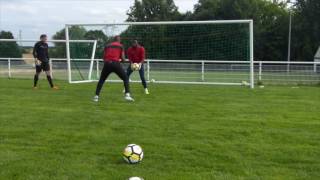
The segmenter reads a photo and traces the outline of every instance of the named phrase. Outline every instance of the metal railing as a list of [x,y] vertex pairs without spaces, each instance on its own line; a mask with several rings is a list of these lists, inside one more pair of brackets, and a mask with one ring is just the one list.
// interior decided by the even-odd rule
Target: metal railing
[[[214,84],[237,85],[246,85],[244,82],[250,83],[250,62],[242,61],[214,61],[192,60],[160,60],[152,59],[145,62],[146,76],[147,80],[158,83],[172,83],[203,84]],[[320,80],[320,62],[292,62],[268,61],[254,61],[255,83],[272,84],[319,84]],[[33,63],[26,63],[27,60],[34,60],[31,58],[0,58],[0,76],[11,78],[29,78],[34,72],[34,67]],[[52,75],[57,79],[68,80],[67,58],[52,58],[50,61]],[[103,61],[99,59],[95,59],[95,65],[92,69],[92,77],[88,76],[83,76],[89,79],[80,79],[86,82],[96,81],[99,77],[99,75]],[[80,61],[87,62],[74,69],[71,70],[74,71],[73,75],[80,71],[85,74],[89,74],[90,69],[89,64],[91,59],[81,59]],[[139,83],[139,78],[135,75],[132,80]],[[288,72],[287,65],[290,64],[290,68]],[[116,77],[110,79],[113,81],[117,79]]]

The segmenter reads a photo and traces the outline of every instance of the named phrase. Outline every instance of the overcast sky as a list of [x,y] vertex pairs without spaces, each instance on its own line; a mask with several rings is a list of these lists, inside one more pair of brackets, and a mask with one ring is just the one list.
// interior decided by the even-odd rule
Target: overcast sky
[[[39,34],[46,33],[51,36],[57,31],[63,28],[65,23],[96,23],[119,22],[123,22],[127,17],[126,13],[129,8],[133,4],[134,0],[0,0],[0,30],[12,31],[17,38],[20,29],[22,32],[22,38],[27,39],[33,38],[38,38]],[[180,12],[185,12],[188,10],[192,11],[194,4],[196,4],[198,0],[175,0],[176,5],[178,6]]]

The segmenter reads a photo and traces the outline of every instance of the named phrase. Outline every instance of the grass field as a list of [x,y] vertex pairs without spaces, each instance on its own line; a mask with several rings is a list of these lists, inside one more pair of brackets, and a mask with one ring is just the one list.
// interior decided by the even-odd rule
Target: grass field
[[[49,89],[46,80],[40,80],[40,90],[31,90],[32,80],[16,80],[0,79],[0,179],[28,179],[32,180],[43,179],[91,179],[124,180],[131,176],[140,176],[148,180],[253,179],[320,179],[320,87],[301,87],[297,88],[268,86],[263,89],[252,90],[242,87],[174,85],[164,85],[150,84],[150,96],[144,95],[140,84],[133,84],[132,90],[136,103],[128,103],[123,101],[121,84],[107,84],[103,90],[100,103],[91,102],[95,84],[80,84],[72,85],[62,82],[57,82],[62,90],[56,91]],[[128,143],[136,143],[142,146],[146,157],[140,165],[128,165],[122,160],[121,152]]]

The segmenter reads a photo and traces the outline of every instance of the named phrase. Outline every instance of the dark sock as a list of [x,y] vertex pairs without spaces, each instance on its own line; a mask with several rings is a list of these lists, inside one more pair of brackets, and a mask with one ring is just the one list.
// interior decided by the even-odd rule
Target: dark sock
[[142,80],[142,84],[145,90],[147,88],[147,84],[145,80]]
[[52,82],[52,80],[51,76],[47,76],[47,79],[49,83],[51,88],[55,87],[54,86]]
[[96,95],[99,96],[101,90],[105,81],[100,79],[97,85],[96,91]]
[[128,79],[124,80],[125,93],[128,94],[126,93],[130,93],[129,83],[129,79]]
[[37,85],[37,81],[38,82],[39,77],[36,73],[36,75],[34,75],[34,87],[38,86]]

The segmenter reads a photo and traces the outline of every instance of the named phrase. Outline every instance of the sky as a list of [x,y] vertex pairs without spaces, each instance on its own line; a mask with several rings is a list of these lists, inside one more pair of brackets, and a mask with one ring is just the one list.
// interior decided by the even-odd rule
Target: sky
[[[39,35],[44,33],[51,36],[60,29],[64,28],[64,24],[77,23],[101,23],[124,22],[127,18],[126,12],[133,4],[134,0],[0,0],[0,30],[13,31],[15,38],[19,37],[19,32],[21,29],[21,35],[23,39],[37,39]],[[199,0],[174,0],[179,9],[180,12],[192,11],[194,6]]]

